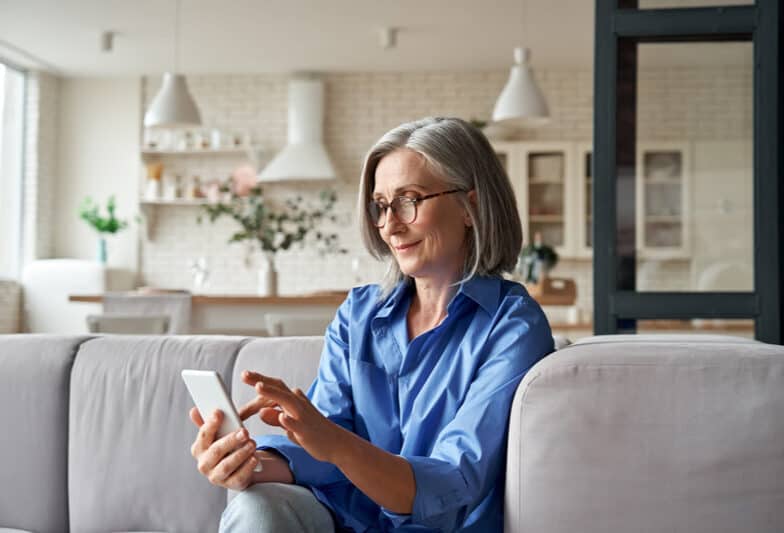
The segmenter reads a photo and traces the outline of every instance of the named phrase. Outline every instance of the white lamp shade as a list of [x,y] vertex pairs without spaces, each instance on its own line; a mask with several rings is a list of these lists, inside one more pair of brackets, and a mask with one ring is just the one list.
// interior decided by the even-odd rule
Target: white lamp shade
[[164,74],[161,89],[152,101],[144,117],[144,126],[148,128],[173,128],[199,126],[201,122],[199,111],[188,89],[184,75],[168,72]]
[[526,126],[533,126],[545,123],[549,118],[549,111],[544,97],[533,76],[527,60],[529,56],[528,49],[515,48],[515,64],[511,69],[509,79],[496,102],[492,117],[493,121]]

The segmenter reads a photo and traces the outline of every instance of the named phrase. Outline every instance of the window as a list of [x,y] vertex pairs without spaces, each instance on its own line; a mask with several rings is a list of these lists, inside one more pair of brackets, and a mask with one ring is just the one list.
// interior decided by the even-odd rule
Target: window
[[24,109],[25,73],[0,62],[0,207],[0,271],[0,277],[15,278],[19,276],[21,265],[22,239],[22,203],[24,152]]
[[[784,341],[784,219],[781,215],[782,202],[780,133],[781,113],[781,1],[759,0],[718,8],[645,9],[641,6],[675,4],[669,1],[643,2],[639,0],[597,0],[596,26],[594,162],[594,204],[604,206],[594,214],[594,264],[594,332],[611,333],[678,327],[688,320],[694,328],[707,329],[719,323],[748,331],[752,321],[756,339],[779,344]],[[675,119],[692,120],[691,126],[660,128]],[[668,72],[675,68],[687,78],[674,84]],[[684,69],[681,63],[698,58],[696,67]],[[660,95],[671,95],[670,104],[662,107]],[[661,66],[662,57],[671,63]]]

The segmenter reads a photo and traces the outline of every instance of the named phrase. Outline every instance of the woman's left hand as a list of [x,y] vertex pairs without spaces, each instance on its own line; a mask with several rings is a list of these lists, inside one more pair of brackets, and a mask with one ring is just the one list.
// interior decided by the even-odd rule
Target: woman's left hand
[[267,424],[280,427],[285,430],[289,439],[302,447],[316,460],[335,463],[336,455],[342,448],[340,444],[346,431],[341,427],[329,420],[316,409],[302,390],[298,388],[291,390],[282,380],[270,377],[254,372],[247,371],[244,381],[249,384],[254,383],[255,389],[260,398],[267,404],[275,404],[271,406],[263,407],[259,410],[259,417]]

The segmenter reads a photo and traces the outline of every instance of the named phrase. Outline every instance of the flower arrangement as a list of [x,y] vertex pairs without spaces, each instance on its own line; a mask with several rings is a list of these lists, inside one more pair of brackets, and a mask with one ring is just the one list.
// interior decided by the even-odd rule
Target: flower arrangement
[[123,219],[117,219],[115,212],[115,198],[112,194],[109,198],[106,205],[106,216],[103,216],[100,211],[100,205],[93,202],[92,198],[88,196],[83,201],[79,209],[79,217],[95,229],[98,233],[103,234],[103,233],[114,234],[127,227],[127,221]]
[[198,218],[198,223],[202,222],[202,214],[206,214],[210,222],[214,222],[219,218],[226,216],[231,218],[240,226],[240,230],[230,236],[228,243],[249,241],[257,245],[260,251],[272,254],[282,250],[289,250],[293,245],[299,243],[303,248],[307,237],[314,238],[321,253],[346,253],[345,249],[340,248],[337,234],[320,231],[317,227],[325,221],[336,222],[336,217],[332,212],[337,199],[336,192],[329,190],[322,191],[319,197],[320,207],[302,206],[303,199],[299,195],[295,200],[289,199],[279,206],[265,201],[262,188],[257,185],[240,190],[242,196],[233,185],[233,180],[229,180],[219,186],[219,191],[229,197],[221,201],[207,203],[202,206],[203,212]]

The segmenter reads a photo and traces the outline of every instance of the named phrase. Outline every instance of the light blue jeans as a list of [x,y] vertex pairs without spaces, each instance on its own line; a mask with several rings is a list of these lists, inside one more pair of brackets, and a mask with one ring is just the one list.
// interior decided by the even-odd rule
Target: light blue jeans
[[332,533],[336,530],[330,513],[315,497],[308,489],[298,485],[278,483],[259,483],[237,494],[224,511],[221,518],[219,532],[224,533],[265,533],[269,532],[284,533]]

